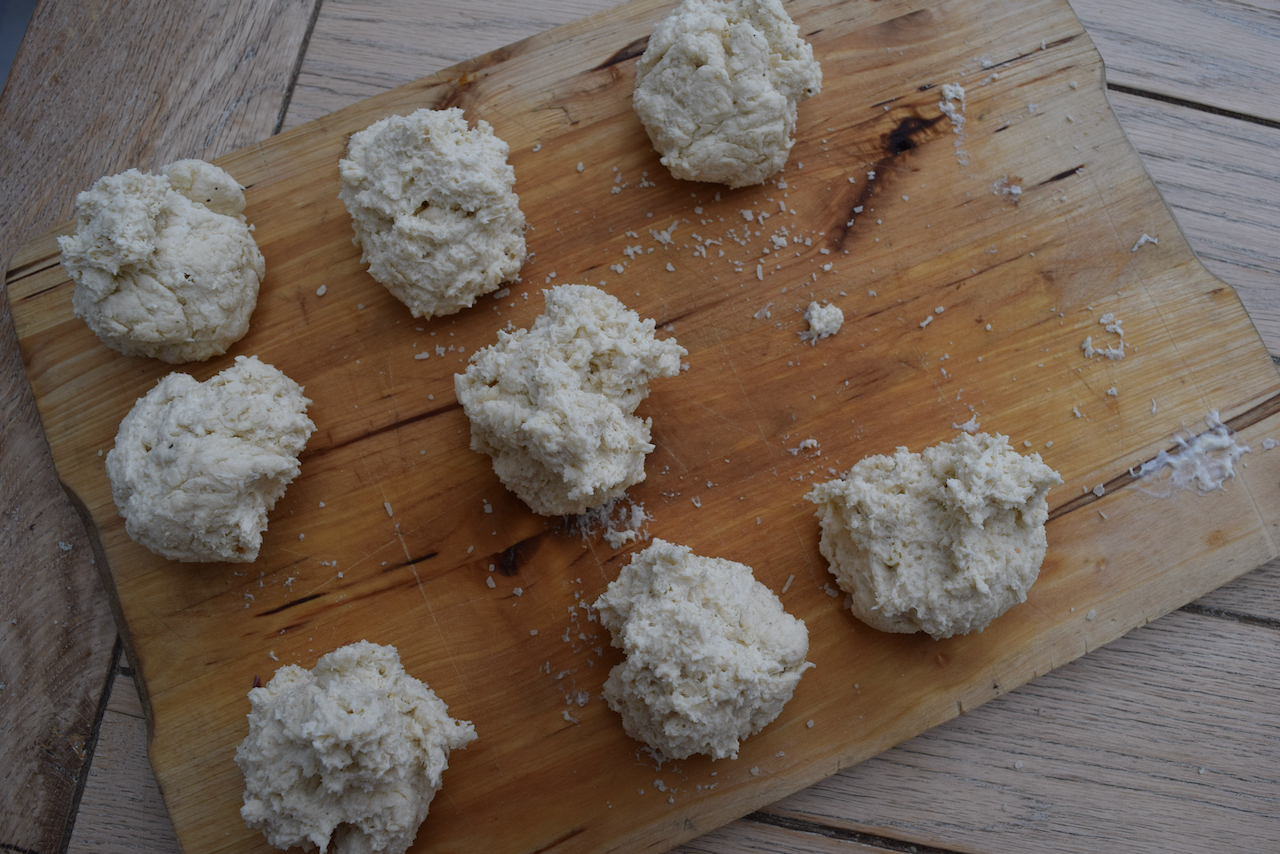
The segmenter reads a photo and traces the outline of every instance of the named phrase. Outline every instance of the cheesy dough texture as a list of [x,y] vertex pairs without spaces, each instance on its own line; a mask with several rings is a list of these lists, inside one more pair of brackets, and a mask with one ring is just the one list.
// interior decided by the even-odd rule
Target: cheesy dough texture
[[420,109],[407,116],[392,115],[351,136],[347,158],[340,160],[341,198],[351,216],[355,243],[360,247],[370,275],[410,308],[414,318],[454,314],[517,275],[525,256],[524,217],[513,189],[515,170],[507,163],[508,147],[484,120],[470,130],[461,108],[443,110]]
[[222,354],[247,331],[266,266],[243,214],[245,199],[240,185],[225,171],[201,160],[184,160],[167,165],[159,175],[132,170],[99,179],[90,190],[77,195],[77,228],[73,234],[58,238],[63,264],[74,282],[73,309],[103,343],[124,354],[153,357],[172,363],[196,361]]
[[853,614],[870,626],[888,632],[910,633],[923,631],[938,639],[981,630],[1012,606],[1025,600],[1046,554],[1047,491],[1063,479],[1036,454],[1022,456],[1010,447],[1005,435],[965,434],[915,454],[900,446],[893,455],[877,455],[860,460],[843,477],[816,486],[806,497],[817,504],[822,529],[820,547],[840,588],[849,594]]
[[822,74],[811,47],[800,35],[779,0],[685,0],[655,29],[637,67],[633,104],[664,164],[679,179],[722,183],[732,187],[760,184],[783,167],[793,144],[798,102],[821,91]]
[[775,720],[791,696],[808,664],[808,632],[804,623],[786,613],[778,597],[754,578],[750,567],[733,561],[693,555],[692,549],[658,539],[635,556],[595,604],[601,624],[611,632],[613,646],[625,650],[626,660],[612,669],[603,689],[608,704],[622,716],[625,732],[667,758],[680,760],[698,752],[716,758],[737,758],[739,742]]
[[405,851],[413,841],[447,769],[450,750],[463,748],[477,737],[472,723],[451,718],[446,705],[425,683],[407,674],[394,647],[359,641],[322,656],[312,671],[293,665],[282,666],[265,686],[250,690],[249,733],[237,749],[235,759],[246,780],[241,816],[249,827],[262,831],[271,845],[284,850],[293,846],[345,854]]
[[809,329],[799,333],[801,338],[809,342],[811,346],[816,345],[817,341],[831,336],[837,333],[843,325],[844,317],[842,309],[830,303],[821,304],[815,301],[809,304],[804,314],[804,318],[809,325]]
[[234,365],[202,383],[183,373],[171,373],[140,399],[122,421],[113,448],[105,457],[113,498],[132,540],[169,559],[190,562],[251,562],[257,558],[267,524],[267,515],[301,469],[297,458],[316,426],[305,413],[310,401],[302,395],[302,388],[277,369],[252,357],[237,356]]
[[622,495],[629,486],[644,480],[644,457],[655,448],[650,442],[651,419],[640,419],[632,413],[648,395],[650,378],[676,376],[686,351],[674,341],[654,338],[655,321],[641,318],[616,298],[590,285],[560,285],[544,292],[546,308],[528,330],[499,331],[497,343],[474,353],[465,372],[455,376],[455,393],[471,423],[471,449],[488,454],[502,483],[541,515],[579,514]]

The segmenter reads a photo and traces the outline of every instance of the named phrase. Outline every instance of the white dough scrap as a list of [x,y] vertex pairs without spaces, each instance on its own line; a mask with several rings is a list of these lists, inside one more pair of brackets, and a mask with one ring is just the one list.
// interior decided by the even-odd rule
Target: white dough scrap
[[102,178],[76,198],[77,226],[75,233],[58,238],[64,266],[75,284],[72,296],[73,310],[107,346],[124,354],[153,357],[172,363],[199,361],[223,353],[246,333],[266,267],[243,213],[246,204],[241,186],[224,170],[200,160],[182,160],[163,167],[162,175],[143,173],[135,169]]
[[392,115],[351,136],[347,157],[339,162],[342,185],[339,195],[351,216],[355,238],[371,276],[409,307],[414,317],[428,318],[456,313],[515,277],[525,257],[525,219],[513,188],[516,174],[507,161],[509,148],[483,119],[470,130],[461,108],[441,110],[420,109],[407,116]]
[[844,321],[843,311],[837,306],[830,303],[821,304],[815,301],[810,303],[803,316],[809,325],[809,329],[799,333],[801,338],[808,341],[812,345],[816,345],[817,341],[835,335],[840,329]]
[[455,375],[455,393],[471,423],[471,449],[488,454],[502,483],[541,515],[579,514],[624,494],[627,487],[644,480],[644,456],[655,448],[650,442],[651,419],[640,419],[632,413],[648,395],[650,378],[676,376],[686,351],[673,340],[655,339],[653,319],[642,319],[616,298],[590,285],[560,285],[545,291],[546,308],[529,329],[498,332],[498,342],[473,353],[465,373]]
[[1034,453],[1024,457],[1012,449],[1004,435],[964,434],[916,454],[900,446],[893,455],[875,455],[859,461],[841,478],[817,485],[805,498],[817,504],[822,531],[820,547],[840,588],[850,595],[850,607],[860,620],[881,631],[907,633],[923,631],[939,639],[981,630],[1010,607],[1025,600],[1046,553],[1047,491],[1063,479]]
[[295,665],[282,666],[265,686],[250,690],[249,733],[237,749],[235,759],[246,779],[241,816],[249,827],[262,831],[271,845],[282,850],[295,846],[344,854],[401,853],[411,845],[441,784],[451,750],[464,748],[477,737],[472,723],[451,718],[446,705],[425,683],[407,674],[394,647],[359,641],[323,655],[311,671]]
[[757,732],[777,717],[806,670],[814,665],[807,662],[808,632],[804,622],[786,613],[778,597],[754,578],[750,566],[728,560],[694,555],[690,548],[655,539],[649,547],[636,554],[596,602],[600,623],[611,631],[612,645],[625,650],[626,660],[612,669],[604,687],[605,700],[621,716],[626,733],[668,759],[683,759],[697,752],[719,758],[737,758],[740,741]]
[[267,524],[267,515],[301,469],[297,458],[315,427],[305,410],[310,403],[300,386],[277,369],[252,357],[238,356],[233,366],[202,383],[183,373],[170,373],[136,403],[120,424],[113,448],[105,458],[114,501],[132,539],[159,555],[184,562],[251,562],[257,558]]
[[723,183],[733,188],[761,183],[784,167],[793,143],[798,103],[821,91],[822,75],[811,46],[804,41],[779,0],[684,0],[656,27],[637,66],[633,104],[663,162],[677,179]]

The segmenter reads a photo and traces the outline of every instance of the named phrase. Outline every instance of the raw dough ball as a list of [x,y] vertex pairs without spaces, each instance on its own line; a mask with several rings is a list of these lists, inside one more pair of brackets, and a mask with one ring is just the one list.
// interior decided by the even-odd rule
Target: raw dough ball
[[637,67],[633,104],[662,160],[675,178],[722,183],[732,187],[760,184],[783,167],[792,148],[798,102],[820,92],[822,76],[811,46],[803,40],[779,0],[685,0],[655,29]]
[[625,732],[669,759],[682,759],[699,752],[717,759],[737,756],[739,741],[757,732],[777,717],[806,669],[813,666],[805,660],[809,648],[806,624],[786,613],[778,597],[753,577],[751,567],[727,560],[693,555],[690,548],[655,539],[649,547],[635,555],[595,604],[601,624],[611,631],[612,645],[625,650],[626,660],[612,669],[603,690],[610,707],[621,714]]
[[650,378],[676,375],[686,351],[672,340],[655,340],[653,319],[642,320],[615,297],[589,285],[561,285],[544,292],[547,308],[528,330],[499,331],[497,343],[474,353],[464,374],[455,375],[456,395],[471,423],[471,449],[490,455],[500,480],[540,515],[578,514],[622,495],[628,487],[644,479],[644,456],[655,448],[649,441],[651,420],[634,417],[636,406],[648,396]]
[[844,318],[843,312],[839,307],[829,303],[821,305],[815,301],[810,303],[803,316],[810,326],[809,330],[799,333],[801,338],[808,341],[812,346],[816,346],[817,341],[831,336],[837,333],[843,324]]
[[980,630],[1013,605],[1024,601],[1046,553],[1047,490],[1063,480],[1036,455],[1022,456],[1010,447],[1004,435],[964,434],[915,455],[902,446],[891,456],[871,456],[860,461],[842,478],[818,485],[805,497],[817,504],[822,531],[820,548],[841,588],[850,595],[853,613],[870,626],[884,631],[906,633],[924,631],[938,639]]
[[483,119],[470,130],[461,108],[441,110],[420,109],[407,116],[390,116],[351,136],[347,159],[340,160],[341,198],[351,216],[356,242],[372,277],[409,307],[415,318],[454,314],[517,275],[525,254],[525,219],[512,188],[516,175],[506,160],[509,148]]
[[262,831],[271,845],[283,849],[293,846],[347,854],[404,851],[410,846],[442,781],[450,750],[463,748],[477,737],[472,723],[450,718],[446,704],[424,683],[406,674],[396,648],[360,641],[321,656],[312,672],[292,664],[281,667],[267,685],[250,690],[249,734],[237,749],[235,759],[245,777],[244,804],[240,813],[248,826]]
[[58,239],[64,266],[75,283],[72,309],[106,345],[124,354],[155,357],[171,363],[197,361],[222,354],[247,331],[266,266],[243,215],[245,200],[241,186],[225,171],[201,160],[183,160],[164,166],[162,175],[145,174],[135,169],[101,179],[77,197],[77,231]]
[[302,395],[302,388],[275,368],[252,357],[237,356],[234,365],[202,383],[183,373],[171,373],[135,404],[119,427],[114,446],[105,459],[113,497],[131,539],[160,555],[185,562],[218,561],[251,562],[257,558],[269,512],[300,470],[297,458],[315,427],[305,413],[310,401]]

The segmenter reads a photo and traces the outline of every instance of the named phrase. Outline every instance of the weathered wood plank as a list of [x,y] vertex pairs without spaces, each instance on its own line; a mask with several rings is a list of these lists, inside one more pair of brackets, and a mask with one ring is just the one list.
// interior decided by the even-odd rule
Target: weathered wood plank
[[617,5],[616,0],[567,0],[555,3],[530,3],[519,0],[487,0],[482,4],[458,0],[438,0],[426,8],[398,0],[328,0],[322,6],[292,96],[283,127],[289,129],[366,98],[557,26]]
[[1274,121],[1280,120],[1280,65],[1277,61],[1277,46],[1280,42],[1280,12],[1273,1],[1259,0],[1072,0],[1072,5],[1104,58],[1109,84],[1175,98],[1218,110],[1225,110]]
[[[1280,209],[1280,129],[1113,91],[1108,96],[1130,139],[1193,248],[1210,271],[1235,287],[1273,356],[1280,356],[1280,245],[1276,240],[1276,211]],[[1274,50],[1280,68],[1280,40]]]
[[990,852],[1049,851],[1086,854],[1103,851],[1199,854],[1206,850],[1265,851],[1274,848],[1276,823],[1280,816],[1280,734],[1276,710],[1280,705],[1280,631],[1176,612],[982,707],[772,806],[768,812],[941,848]]
[[[131,167],[151,168],[183,156],[214,157],[273,133],[311,16],[313,0],[207,2],[178,15],[165,3],[46,2],[37,8],[0,100],[0,263],[8,265],[19,245],[71,217],[75,193],[103,174]],[[0,733],[0,848],[54,852],[62,843],[108,668],[115,630],[81,521],[59,489],[19,356],[7,299],[0,311],[0,508],[0,650]]]
[[1225,612],[1224,616],[1233,619],[1243,619],[1257,622],[1280,621],[1280,561],[1271,561],[1234,581],[1230,582],[1198,600],[1188,607],[1192,609],[1210,609]]
[[[135,684],[131,676],[117,670],[93,759],[68,847],[67,854],[122,854],[144,850],[156,854],[179,851],[179,847],[149,764],[146,726]],[[130,785],[121,785],[122,780],[128,780]]]

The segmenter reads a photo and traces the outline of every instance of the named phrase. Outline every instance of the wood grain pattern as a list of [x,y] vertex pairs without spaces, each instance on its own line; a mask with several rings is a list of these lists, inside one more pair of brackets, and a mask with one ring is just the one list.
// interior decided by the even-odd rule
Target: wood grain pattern
[[[208,2],[180,17],[158,4],[42,3],[37,7],[0,101],[0,261],[12,271],[19,246],[71,216],[75,194],[101,175],[135,166],[149,168],[183,156],[218,156],[273,132],[311,11],[310,2]],[[0,481],[0,651],[0,792],[0,849],[59,851],[70,833],[70,818],[85,771],[116,632],[83,524],[60,489],[24,373],[6,301],[0,309]],[[208,116],[208,104],[217,103],[217,116]]]
[[563,25],[616,5],[612,0],[565,0],[555,3],[523,4],[500,2],[479,10],[466,0],[432,0],[428,15],[420,5],[389,0],[328,0],[323,5],[303,60],[282,127],[287,130],[362,100],[558,26]]
[[1280,249],[1270,237],[1275,222],[1275,199],[1280,197],[1280,128],[1245,122],[1113,91],[1108,96],[1118,116],[1193,248],[1209,270],[1234,286],[1264,340],[1280,340],[1280,318],[1273,298],[1280,289]]
[[[1128,850],[1190,852],[1218,848],[1226,838],[1233,851],[1267,851],[1274,844],[1275,792],[1280,782],[1280,740],[1273,727],[1223,709],[1264,709],[1280,699],[1269,661],[1259,659],[1254,650],[1273,641],[1274,629],[1238,626],[1178,611],[1018,690],[1000,703],[987,706],[768,808],[770,814],[953,850],[992,852]],[[945,800],[921,800],[915,781],[923,767],[944,781]],[[1009,731],[1036,732],[1034,753],[1009,751]],[[1066,701],[1084,695],[1096,714],[1060,713]],[[1229,829],[1215,822],[1181,820],[1187,813],[1203,817],[1226,814],[1238,817]],[[1106,724],[1116,714],[1149,721],[1135,729],[1119,729]],[[1199,650],[1181,646],[1176,639],[1193,633],[1207,641]],[[1060,798],[1061,782],[1070,780],[1076,795],[1069,801]],[[1070,833],[1072,827],[1090,828],[1088,833]]]
[[1280,41],[1280,11],[1273,2],[1241,0],[1221,4],[1212,0],[1075,0],[1072,5],[1107,61],[1107,74],[1110,85],[1148,92],[1208,107],[1276,122],[1280,120],[1280,100],[1273,95],[1280,83],[1280,67],[1276,62],[1276,46]]
[[[76,831],[69,840],[67,854],[112,854],[122,851],[146,850],[155,853],[178,850],[178,845],[153,776],[145,786],[121,787],[117,782],[121,777],[138,776],[138,771],[149,769],[147,728],[144,711],[131,676],[127,672],[116,675],[100,727],[99,748],[95,751],[91,770],[86,780],[80,808],[76,816]],[[83,826],[94,828],[93,832],[86,832]]]

